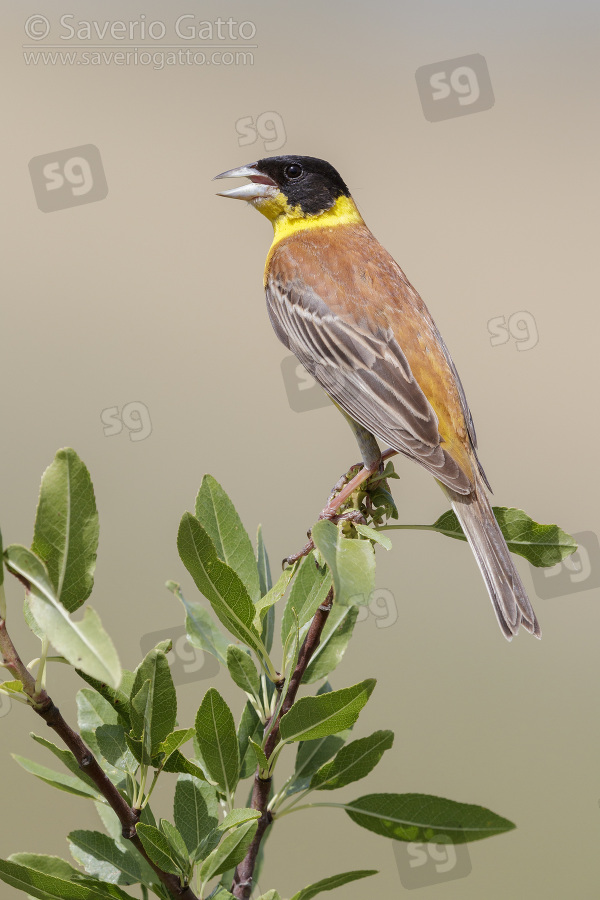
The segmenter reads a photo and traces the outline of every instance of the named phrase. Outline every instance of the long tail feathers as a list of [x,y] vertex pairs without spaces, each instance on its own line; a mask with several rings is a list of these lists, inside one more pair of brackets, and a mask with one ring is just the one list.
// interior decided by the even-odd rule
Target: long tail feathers
[[513,562],[505,540],[495,519],[483,485],[477,478],[475,490],[467,495],[460,495],[440,484],[447,496],[467,538],[485,582],[500,626],[508,641],[517,633],[521,624],[529,632],[540,638],[541,630],[520,577]]

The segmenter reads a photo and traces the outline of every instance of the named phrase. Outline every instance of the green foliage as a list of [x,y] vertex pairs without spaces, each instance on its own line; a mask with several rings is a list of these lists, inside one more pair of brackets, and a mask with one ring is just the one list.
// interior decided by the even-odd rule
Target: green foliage
[[203,526],[214,545],[217,556],[238,574],[239,578],[246,587],[251,600],[256,603],[261,595],[259,574],[250,540],[231,501],[219,483],[210,475],[204,475],[196,500],[195,516]]
[[56,649],[72,665],[83,670],[96,679],[107,682],[114,687],[118,687],[121,676],[121,669],[113,643],[103,628],[96,612],[88,606],[85,611],[83,619],[78,622],[74,621],[59,600],[44,563],[31,551],[22,545],[14,544],[6,548],[4,556],[8,570],[19,578],[26,586],[30,611],[41,632],[47,636]]
[[[494,514],[510,551],[523,557],[536,567],[550,567],[559,563],[577,550],[577,544],[573,537],[565,532],[557,524],[541,524],[534,521],[522,510],[517,508],[493,507]],[[389,529],[406,528],[434,531],[452,538],[467,541],[455,513],[450,510],[440,516],[431,526],[384,526]]]
[[357,604],[366,605],[375,586],[375,555],[371,541],[356,540],[345,538],[339,528],[329,521],[323,520],[316,523],[312,530],[313,541],[327,563],[333,577],[335,601],[341,605]]
[[27,759],[17,754],[11,754],[16,762],[24,769],[49,785],[78,796],[90,799],[100,799],[101,795],[95,786],[90,787],[84,779],[76,775],[68,775],[62,772],[58,772],[36,762]]
[[301,890],[294,895],[290,900],[311,900],[321,892],[335,889],[353,881],[376,874],[377,870],[358,870],[340,874],[323,879]]
[[75,830],[68,834],[69,849],[75,861],[81,865],[89,875],[111,884],[128,885],[148,881],[152,871],[145,861],[129,842],[120,844],[108,835],[98,831]]
[[[5,860],[0,860],[0,879],[15,888],[22,891],[39,900],[106,900],[110,898],[117,900],[131,900],[131,896],[116,886],[93,880],[71,880],[47,873],[47,870],[39,871],[31,866]],[[42,857],[38,857],[42,866]]]
[[206,858],[200,867],[199,876],[203,883],[207,882],[231,868],[235,866],[244,859],[247,850],[256,831],[257,825],[256,820],[250,820],[232,830]]
[[374,679],[368,679],[351,687],[327,693],[321,696],[301,698],[281,719],[280,728],[281,739],[285,742],[306,741],[338,733],[352,726],[372,693],[376,683]]
[[276,680],[276,675],[260,635],[254,625],[255,609],[247,589],[235,571],[224,562],[220,560],[207,532],[198,520],[189,513],[185,513],[181,521],[178,536],[178,547],[180,556],[198,588],[210,602],[216,615],[227,629],[244,644],[254,650],[270,677]]
[[384,752],[392,746],[394,738],[393,732],[381,730],[375,732],[371,736],[354,741],[341,748],[332,760],[319,768],[310,781],[310,788],[320,790],[331,790],[343,787],[350,783],[365,778],[380,760]]
[[131,693],[131,735],[134,740],[140,740],[143,735],[146,748],[151,758],[157,753],[160,745],[172,732],[176,724],[177,704],[176,694],[166,654],[158,649],[152,649],[137,668]]
[[175,848],[173,847],[164,833],[154,826],[137,823],[136,830],[138,835],[151,861],[161,868],[165,872],[177,875],[186,875],[180,859]]
[[289,594],[282,618],[281,635],[282,645],[286,641],[294,625],[294,612],[297,617],[299,630],[302,632],[305,626],[310,622],[319,606],[324,603],[332,583],[331,574],[326,567],[319,568],[316,564],[314,553],[310,553],[307,557],[303,559]]
[[238,743],[233,716],[227,704],[215,688],[211,688],[207,692],[198,710],[195,724],[197,740],[203,760],[211,777],[228,797],[232,796],[238,781],[240,764]]
[[[98,538],[98,519],[92,483],[87,468],[72,449],[60,450],[42,478],[32,549],[13,543],[2,553],[7,570],[26,586],[25,619],[43,643],[33,698],[16,677],[0,686],[4,692],[38,704],[49,676],[47,654],[49,642],[87,684],[76,694],[79,735],[127,803],[140,812],[136,830],[146,857],[122,834],[121,822],[75,752],[32,734],[41,752],[58,760],[59,769],[15,755],[16,762],[46,785],[94,802],[104,830],[73,830],[68,836],[70,852],[79,869],[57,857],[22,852],[0,862],[0,879],[39,900],[132,900],[122,887],[141,885],[144,899],[150,891],[163,900],[171,896],[147,860],[204,899],[227,900],[234,868],[243,860],[256,833],[262,811],[250,808],[246,784],[241,807],[239,782],[253,775],[273,780],[267,787],[268,809],[275,822],[302,806],[302,800],[314,791],[319,798],[368,776],[394,742],[392,731],[382,730],[347,741],[376,684],[372,678],[334,691],[326,680],[313,696],[305,692],[339,666],[352,637],[360,606],[368,602],[375,585],[375,545],[392,546],[382,530],[384,521],[398,516],[386,480],[395,476],[390,463],[382,474],[373,476],[345,506],[351,518],[317,522],[312,531],[315,548],[301,563],[285,569],[273,585],[262,529],[258,528],[256,554],[231,500],[215,479],[205,475],[196,499],[195,513],[182,516],[177,541],[180,557],[201,595],[188,601],[176,581],[166,585],[183,604],[190,643],[215,656],[240,692],[241,716],[236,730],[232,709],[213,685],[203,695],[193,724],[177,722],[177,696],[168,661],[170,642],[163,642],[147,654],[134,671],[121,670],[115,650],[96,613],[87,607],[79,623],[70,618],[92,591]],[[455,843],[482,839],[515,828],[512,823],[485,808],[421,794],[368,793],[349,803],[321,802],[307,805],[340,807],[360,827],[394,840],[426,842],[445,834]],[[494,508],[510,548],[537,565],[554,565],[576,548],[573,539],[556,526],[536,524],[520,510]],[[324,604],[333,585],[334,602],[301,681],[298,697],[288,710],[284,705],[313,616]],[[325,878],[298,891],[291,900],[305,900],[376,873],[371,870],[357,870]],[[168,780],[174,773],[172,819],[156,819],[149,802],[158,778]],[[277,758],[296,742],[294,771],[281,785],[275,783]],[[452,511],[427,528],[458,539],[464,538]],[[273,648],[277,603],[281,608],[280,646]],[[3,569],[0,573],[0,618],[4,618]],[[263,837],[254,876],[259,872],[269,827]],[[282,900],[272,888],[260,900]]]
[[88,470],[73,449],[66,448],[58,451],[53,462],[43,474],[35,522],[32,550],[45,564],[58,601],[71,613],[80,607],[91,594],[98,542],[99,524],[93,488]]
[[379,835],[407,842],[428,842],[441,833],[450,837],[453,843],[463,843],[473,841],[511,830],[516,826],[507,820],[482,807],[457,802],[438,797],[421,794],[384,794],[380,793],[363,796],[345,805],[345,809],[350,818],[359,825]]
[[343,657],[352,636],[353,631],[360,609],[356,606],[339,606],[334,604],[328,618],[319,643],[303,675],[303,683],[312,683],[325,677],[337,667]]
[[238,687],[251,696],[258,697],[260,690],[260,683],[258,673],[248,653],[236,645],[229,645],[227,651],[227,666],[232,679]]

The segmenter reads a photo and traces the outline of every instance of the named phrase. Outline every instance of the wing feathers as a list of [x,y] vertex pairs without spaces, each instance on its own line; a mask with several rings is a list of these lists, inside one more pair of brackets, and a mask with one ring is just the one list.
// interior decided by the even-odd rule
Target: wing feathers
[[335,314],[312,289],[295,280],[283,285],[270,278],[266,291],[269,316],[277,334],[333,399],[351,416],[380,439],[401,452],[419,462],[445,484],[459,493],[467,493],[473,488],[468,477],[441,445],[437,416],[413,375],[407,360],[390,328],[367,331]]

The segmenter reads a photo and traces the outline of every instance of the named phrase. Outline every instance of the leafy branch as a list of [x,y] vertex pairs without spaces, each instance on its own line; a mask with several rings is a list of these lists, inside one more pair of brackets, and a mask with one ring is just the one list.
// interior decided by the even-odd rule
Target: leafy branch
[[[166,584],[183,605],[189,642],[218,659],[242,694],[243,706],[237,725],[232,711],[215,686],[201,698],[194,722],[185,727],[177,722],[177,694],[167,656],[172,644],[167,639],[148,652],[133,672],[121,667],[113,644],[95,611],[87,606],[81,619],[75,617],[92,592],[98,539],[98,517],[90,474],[73,449],[63,449],[43,475],[31,547],[12,543],[2,554],[5,568],[25,589],[24,613],[28,625],[41,644],[39,656],[26,666],[7,632],[4,568],[0,566],[0,652],[10,679],[0,684],[0,691],[29,706],[52,728],[67,749],[32,734],[33,740],[60,761],[60,770],[15,755],[17,763],[44,783],[96,804],[103,830],[74,830],[67,838],[77,868],[68,861],[42,854],[18,853],[0,862],[0,879],[39,900],[132,900],[125,887],[138,886],[143,900],[152,893],[164,900],[248,899],[260,873],[267,839],[275,822],[294,812],[323,806],[341,809],[356,825],[393,840],[428,842],[443,834],[452,842],[474,841],[511,830],[515,825],[486,808],[422,794],[370,793],[344,803],[310,798],[313,793],[340,789],[367,776],[393,745],[393,732],[384,729],[348,740],[376,684],[372,679],[334,690],[327,679],[346,653],[361,605],[367,604],[375,586],[375,547],[391,548],[388,530],[421,527],[461,540],[463,536],[452,513],[445,513],[432,526],[402,526],[388,486],[394,467],[368,477],[354,469],[341,481],[311,533],[311,544],[293,557],[274,585],[260,527],[255,550],[229,497],[213,477],[204,476],[193,511],[183,514],[176,539],[181,559],[202,597],[188,600],[176,582]],[[539,525],[519,510],[498,508],[494,511],[511,548],[537,565],[554,565],[576,548],[573,540],[556,526]],[[78,731],[68,724],[47,692],[53,664],[58,662],[72,666],[87,685],[77,693]],[[361,869],[330,876],[298,891],[291,900],[305,900],[376,873]],[[172,818],[156,818],[150,804],[157,781],[175,775]],[[278,760],[296,744],[295,770],[280,784],[276,784]],[[254,777],[249,802],[238,807],[236,797],[249,777]],[[270,890],[259,900],[282,900],[277,890]],[[278,606],[281,641],[274,640]],[[300,693],[318,682],[317,694]]]

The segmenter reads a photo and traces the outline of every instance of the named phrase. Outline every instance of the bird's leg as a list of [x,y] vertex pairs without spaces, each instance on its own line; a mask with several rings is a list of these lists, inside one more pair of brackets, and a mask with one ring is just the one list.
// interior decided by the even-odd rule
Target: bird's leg
[[383,472],[383,460],[381,452],[375,437],[366,429],[347,414],[342,411],[356,438],[363,460],[363,466],[347,481],[348,477],[357,466],[353,466],[345,476],[336,484],[326,506],[320,515],[321,519],[325,518],[330,519],[335,517],[337,511],[354,491],[367,479],[377,471]]
[[[398,453],[395,449],[389,448],[382,453],[378,451],[377,459],[370,458],[370,466],[363,465],[359,472],[343,486],[347,476],[343,476],[335,487],[333,492],[328,501],[327,505],[320,514],[319,519],[339,519],[338,512],[340,508],[354,491],[370,477],[383,467],[386,461]],[[315,547],[308,531],[309,540],[301,550],[283,560],[283,566],[292,565],[301,558],[308,555]],[[341,489],[338,494],[335,492],[339,485]],[[350,471],[356,468],[353,466]]]

